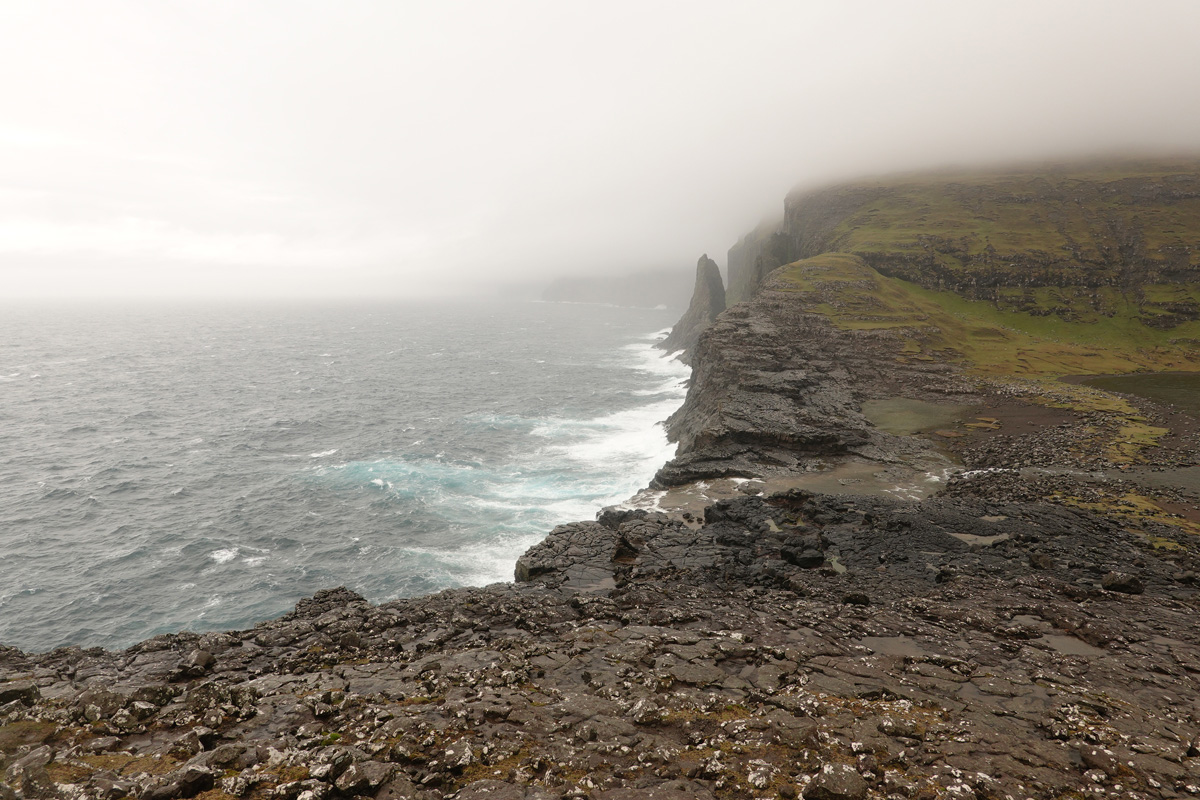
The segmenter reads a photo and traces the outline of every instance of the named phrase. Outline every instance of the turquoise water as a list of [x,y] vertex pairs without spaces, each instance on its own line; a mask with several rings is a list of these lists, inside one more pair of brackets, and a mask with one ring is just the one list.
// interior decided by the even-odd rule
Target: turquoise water
[[121,647],[161,632],[236,628],[281,614],[318,589],[345,584],[375,601],[510,579],[515,559],[557,524],[587,517],[643,487],[671,452],[659,423],[681,403],[686,369],[651,346],[675,315],[662,310],[528,303],[524,304],[410,304],[316,307],[4,308],[0,322],[0,643],[38,651],[62,645]]

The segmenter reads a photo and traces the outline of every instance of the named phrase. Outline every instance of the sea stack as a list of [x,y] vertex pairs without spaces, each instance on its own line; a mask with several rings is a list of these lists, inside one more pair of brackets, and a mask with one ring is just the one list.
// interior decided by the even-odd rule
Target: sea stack
[[686,363],[690,363],[690,357],[701,333],[726,308],[725,291],[718,265],[705,254],[698,259],[694,292],[688,309],[674,327],[669,335],[660,345],[665,350],[672,351],[683,350],[680,359]]

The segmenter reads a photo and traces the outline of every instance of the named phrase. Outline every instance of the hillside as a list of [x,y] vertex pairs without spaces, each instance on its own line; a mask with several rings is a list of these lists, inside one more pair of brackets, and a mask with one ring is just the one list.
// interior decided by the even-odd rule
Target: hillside
[[1113,326],[1140,339],[1143,329],[1172,332],[1169,337],[1150,337],[1151,343],[1174,345],[1197,336],[1200,313],[1200,163],[1191,159],[1082,164],[1038,169],[926,174],[844,184],[816,191],[794,193],[786,199],[784,220],[776,230],[758,230],[744,238],[730,253],[731,300],[747,300],[773,269],[790,262],[827,253],[851,254],[884,277],[902,279],[924,289],[952,291],[967,300],[988,301],[996,312],[1026,315],[1030,321],[1018,327],[1042,328],[1031,320],[1091,323],[1096,334],[1110,339]]

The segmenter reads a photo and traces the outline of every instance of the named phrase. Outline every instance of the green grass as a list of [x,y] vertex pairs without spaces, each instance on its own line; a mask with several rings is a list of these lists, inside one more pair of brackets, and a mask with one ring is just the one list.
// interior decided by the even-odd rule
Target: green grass
[[[1109,374],[1151,370],[1200,370],[1200,345],[1186,339],[1200,340],[1200,322],[1189,322],[1168,331],[1143,325],[1139,307],[1115,290],[1103,291],[1107,312],[1072,321],[1055,314],[1045,315],[1013,310],[998,302],[967,299],[953,292],[931,290],[902,279],[885,277],[854,254],[830,253],[784,266],[777,273],[778,287],[802,294],[801,301],[811,311],[826,315],[836,326],[850,330],[894,329],[905,339],[898,358],[943,358],[957,362],[978,374],[1038,377],[1078,374]],[[1057,290],[1044,290],[1043,297],[1052,298]],[[1188,286],[1188,291],[1200,297],[1200,290]]]
[[[852,183],[788,197],[789,232],[800,252],[855,254],[885,275],[909,280],[931,290],[950,290],[965,298],[991,300],[998,309],[1069,323],[1117,320],[1108,328],[1116,338],[1148,328],[1177,331],[1175,338],[1194,337],[1200,329],[1200,293],[1195,285],[1200,267],[1200,160],[1159,159],[1029,169],[926,174]],[[1064,329],[1035,326],[1039,335],[1068,336]],[[1151,346],[1167,337],[1149,337]]]
[[837,250],[852,252],[921,247],[917,236],[932,236],[961,241],[966,254],[981,255],[990,244],[998,255],[1025,254],[1033,250],[1102,260],[1104,250],[1097,246],[1113,236],[1113,224],[1136,225],[1144,230],[1149,248],[1196,243],[1200,236],[1200,198],[1186,198],[1173,202],[1144,202],[1136,184],[1146,181],[1167,185],[1175,175],[1200,173],[1200,163],[1191,159],[1168,159],[1138,162],[1128,161],[1036,169],[931,173],[847,184],[841,189],[863,195],[865,201],[836,227]]

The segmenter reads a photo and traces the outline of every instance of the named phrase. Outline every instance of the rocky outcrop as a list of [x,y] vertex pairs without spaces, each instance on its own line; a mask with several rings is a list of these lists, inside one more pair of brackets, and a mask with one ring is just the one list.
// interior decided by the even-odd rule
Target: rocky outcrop
[[[787,242],[776,246],[791,261],[829,252],[853,253],[884,275],[905,279],[927,288],[950,290],[969,298],[999,301],[1035,313],[1059,313],[1063,301],[1037,306],[1032,290],[1045,287],[1083,292],[1080,304],[1104,305],[1095,290],[1107,289],[1131,293],[1145,311],[1151,327],[1172,327],[1195,318],[1194,299],[1139,295],[1143,286],[1192,285],[1200,281],[1200,265],[1193,256],[1200,244],[1200,164],[1194,161],[1069,165],[1055,169],[908,176],[794,192],[787,197],[780,235]],[[768,272],[746,270],[739,283],[756,289]],[[1182,301],[1178,317],[1167,306]]]
[[787,285],[769,281],[754,299],[731,307],[706,331],[697,344],[688,394],[682,407],[668,420],[668,436],[678,443],[677,457],[659,470],[652,485],[661,489],[711,477],[763,477],[773,474],[806,472],[817,459],[852,454],[885,463],[932,446],[923,440],[889,435],[870,424],[860,411],[861,400],[894,394],[916,397],[973,399],[976,386],[948,364],[926,361],[897,362],[896,352],[905,345],[905,330],[839,330],[823,315],[804,311]]
[[695,286],[690,304],[684,315],[676,324],[669,335],[659,346],[668,351],[682,351],[681,360],[690,363],[691,354],[701,333],[710,325],[725,308],[725,291],[718,265],[705,254],[697,262]]
[[[189,797],[311,800],[368,797],[411,800],[706,798],[1061,797],[1087,787],[1087,796],[1162,798],[1188,796],[1200,765],[1200,653],[1195,596],[1178,571],[1187,536],[1170,538],[1180,549],[1153,547],[1127,527],[1081,511],[975,500],[901,501],[795,493],[714,503],[695,526],[644,512],[606,513],[599,522],[560,527],[525,557],[524,581],[371,605],[349,590],[322,592],[285,617],[239,632],[159,636],[121,653],[67,648],[41,655],[0,650],[0,686],[15,686],[0,711],[0,797],[176,800]],[[1115,570],[1139,581],[1143,594],[1104,585]]]

